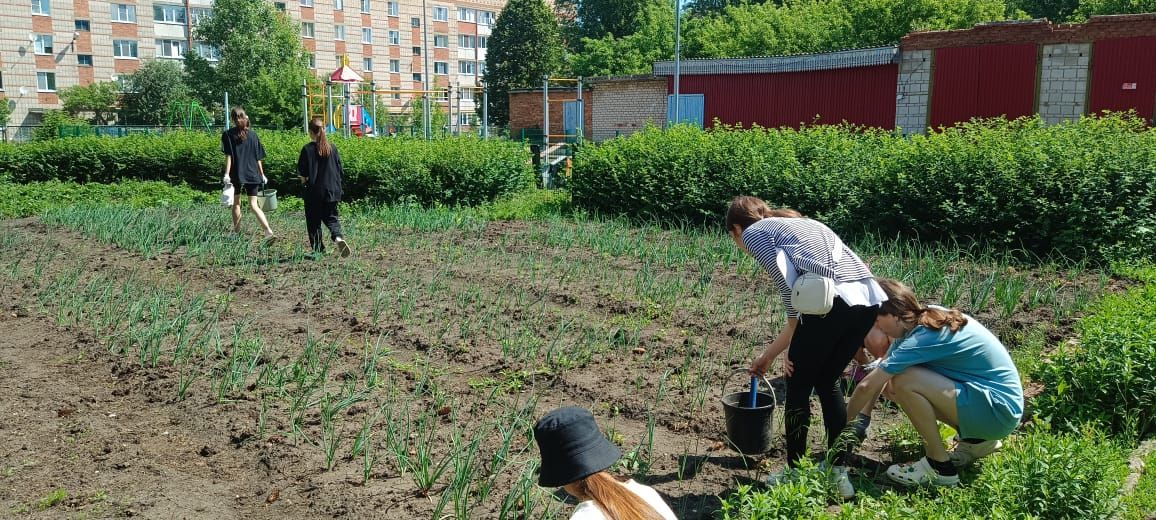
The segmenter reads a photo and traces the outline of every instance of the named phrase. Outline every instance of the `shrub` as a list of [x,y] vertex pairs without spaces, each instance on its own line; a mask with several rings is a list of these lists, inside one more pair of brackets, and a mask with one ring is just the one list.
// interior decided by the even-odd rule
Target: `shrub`
[[90,127],[90,123],[84,119],[72,116],[60,110],[50,110],[44,114],[40,126],[34,129],[31,138],[35,141],[44,141],[59,139],[60,128],[63,126]]
[[602,212],[660,217],[664,219],[718,222],[732,196],[754,194],[774,204],[793,207],[840,230],[870,230],[886,235],[911,234],[928,239],[967,237],[1001,246],[1021,247],[1039,253],[1098,259],[1156,255],[1156,132],[1147,131],[1142,120],[1126,115],[1083,119],[1078,122],[1045,126],[1039,119],[975,122],[932,134],[907,138],[878,130],[828,126],[778,130],[725,128],[707,131],[681,126],[665,131],[653,128],[597,146],[582,146],[575,156],[572,188],[575,204]]
[[[532,184],[532,170],[521,145],[503,141],[468,138],[444,139],[430,142],[412,139],[337,139],[333,141],[340,151],[346,175],[346,199],[369,199],[381,202],[412,201],[427,205],[436,203],[475,205],[524,189]],[[113,183],[126,179],[153,180],[176,184],[185,183],[197,189],[218,189],[223,175],[224,158],[220,151],[219,133],[178,132],[159,136],[132,136],[120,138],[84,137],[17,145],[0,146],[0,175],[9,175],[14,182],[61,181]],[[265,167],[271,185],[286,194],[300,195],[296,164],[300,148],[308,141],[301,133],[258,131],[267,152]]]
[[984,460],[980,474],[970,486],[972,510],[985,517],[1072,519],[1089,519],[1108,518],[1118,511],[1117,493],[1129,469],[1125,450],[1101,434],[1090,431],[1057,434],[1041,429],[1011,439],[1000,453]]
[[1121,294],[1106,296],[1092,308],[1092,314],[1078,323],[1079,344],[1075,347],[1065,346],[1039,369],[1039,379],[1046,389],[1034,402],[1040,416],[1050,419],[1053,424],[1070,427],[1091,422],[1131,440],[1156,432],[1156,284],[1150,283]]
[[569,210],[570,202],[570,193],[560,190],[552,190],[530,189],[498,200],[484,208],[487,217],[494,220],[535,220],[548,218],[565,214]]

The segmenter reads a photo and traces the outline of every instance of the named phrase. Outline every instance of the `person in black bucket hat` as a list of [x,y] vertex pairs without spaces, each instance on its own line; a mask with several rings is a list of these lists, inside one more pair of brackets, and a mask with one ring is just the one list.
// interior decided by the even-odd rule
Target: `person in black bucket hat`
[[621,456],[620,450],[602,434],[590,412],[584,408],[569,406],[551,411],[539,420],[534,429],[535,438],[541,453],[541,463],[538,484],[544,487],[560,487],[580,501],[570,520],[675,520],[676,516],[655,490],[629,479],[619,479],[606,472]]

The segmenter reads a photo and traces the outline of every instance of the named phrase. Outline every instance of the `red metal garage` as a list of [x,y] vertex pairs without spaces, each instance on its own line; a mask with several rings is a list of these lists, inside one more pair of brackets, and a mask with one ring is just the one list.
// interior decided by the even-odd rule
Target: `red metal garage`
[[1098,113],[1104,110],[1123,111],[1134,109],[1142,117],[1151,122],[1156,108],[1156,36],[1098,40],[1094,43],[1089,108],[1091,113]]
[[1014,45],[994,45],[942,48],[935,50],[930,123],[932,127],[947,126],[974,118],[985,118],[1005,116],[1010,119],[1034,114],[1036,110],[1037,44],[1018,44]]
[[[756,124],[765,127],[796,127],[811,123],[834,124],[845,122],[881,128],[894,128],[898,67],[894,62],[896,47],[885,47],[809,55],[736,59],[690,60],[683,62],[680,89],[681,95],[703,95],[703,121],[710,127],[716,118],[723,124],[749,127]],[[673,76],[673,62],[667,61],[655,63],[655,74],[663,76]],[[668,91],[673,94],[673,78],[668,80]]]

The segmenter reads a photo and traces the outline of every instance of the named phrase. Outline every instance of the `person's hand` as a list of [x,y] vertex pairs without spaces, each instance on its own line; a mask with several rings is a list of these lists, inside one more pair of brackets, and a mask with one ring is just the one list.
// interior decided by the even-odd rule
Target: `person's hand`
[[228,174],[226,173],[223,177],[222,184],[230,184],[231,182],[231,180]]
[[769,356],[769,353],[765,352],[763,354],[756,358],[749,369],[749,373],[752,375],[756,375],[760,376],[764,375],[773,361],[773,357]]
[[786,377],[791,377],[793,374],[793,367],[794,369],[793,363],[788,358],[784,357],[783,362],[783,372]]
[[306,184],[308,179],[306,178],[308,177],[300,176],[299,178],[301,183],[304,184]]

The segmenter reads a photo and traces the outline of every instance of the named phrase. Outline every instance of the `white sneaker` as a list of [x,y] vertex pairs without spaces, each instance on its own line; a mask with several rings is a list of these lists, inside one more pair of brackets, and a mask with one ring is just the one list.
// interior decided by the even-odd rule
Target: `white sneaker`
[[346,257],[350,256],[351,252],[351,248],[348,244],[342,237],[337,237],[335,241],[340,253],[340,257]]
[[978,443],[971,443],[965,442],[956,437],[956,445],[953,451],[949,454],[953,464],[958,467],[963,467],[969,465],[979,459],[987,456],[1002,448],[1002,442],[999,440],[991,440]]
[[960,481],[959,475],[942,476],[931,467],[925,456],[915,463],[891,466],[886,470],[886,474],[892,481],[905,486],[935,485],[940,486],[957,486]]
[[844,466],[835,466],[831,471],[831,479],[839,494],[843,499],[848,500],[854,498],[855,494],[855,490],[849,478],[848,468]]
[[785,468],[778,472],[771,473],[766,480],[766,486],[771,487],[789,483],[795,480],[797,476],[797,472],[792,468]]

